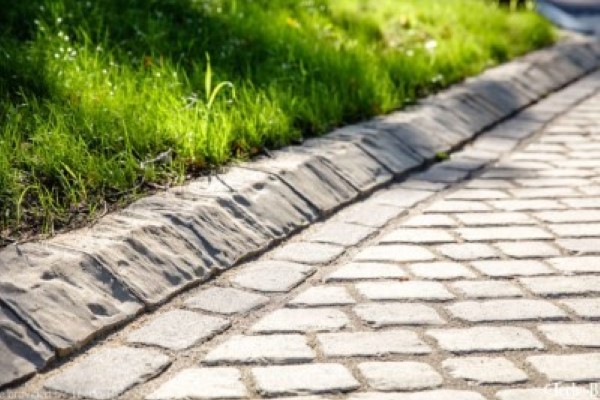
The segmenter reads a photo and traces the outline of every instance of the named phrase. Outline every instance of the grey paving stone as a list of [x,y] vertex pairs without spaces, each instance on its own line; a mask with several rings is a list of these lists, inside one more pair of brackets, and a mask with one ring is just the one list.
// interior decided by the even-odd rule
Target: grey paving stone
[[429,263],[422,263],[412,264],[408,267],[413,274],[418,277],[424,279],[442,280],[462,278],[472,278],[476,276],[471,270],[461,264],[453,262],[433,262]]
[[307,289],[288,302],[288,306],[300,307],[305,306],[329,306],[354,304],[355,301],[345,288],[340,286],[315,286]]
[[9,310],[0,303],[0,389],[4,386],[21,380],[30,377],[38,370],[46,366],[54,357],[54,353],[42,339],[25,325]]
[[381,239],[379,243],[407,243],[422,244],[437,243],[454,242],[455,240],[452,235],[445,230],[441,229],[421,228],[400,228],[388,234]]
[[393,219],[405,212],[405,210],[397,207],[379,204],[375,203],[371,198],[366,201],[352,205],[341,211],[334,217],[335,220],[347,223],[355,224],[378,228],[383,226]]
[[600,325],[587,323],[588,324],[549,324],[539,325],[538,328],[549,340],[562,346],[595,347],[600,347]]
[[224,318],[204,315],[192,311],[180,310],[174,310],[159,315],[138,329],[129,334],[127,338],[127,342],[149,345],[153,345],[168,349],[177,351],[186,349],[208,339],[225,330],[230,326],[230,321]]
[[569,198],[561,199],[561,202],[568,206],[570,208],[597,208],[600,203],[600,197],[589,197],[587,198]]
[[480,226],[489,225],[524,225],[533,224],[536,222],[526,214],[519,212],[488,212],[484,213],[459,213],[452,215],[466,225]]
[[552,235],[544,230],[536,227],[522,227],[516,226],[514,227],[491,227],[469,228],[459,228],[455,230],[467,241],[483,241],[506,240],[521,240],[544,239],[553,239]]
[[482,259],[498,258],[499,254],[493,247],[487,244],[473,243],[457,243],[455,244],[447,244],[438,246],[436,249],[447,257],[457,261],[477,260]]
[[481,189],[501,189],[512,188],[515,186],[511,181],[503,179],[486,179],[474,178],[469,181],[465,186],[466,188]]
[[170,358],[155,350],[124,347],[115,347],[101,350],[67,368],[45,382],[45,388],[76,396],[81,396],[94,399],[111,399],[115,398],[134,386],[150,379],[159,374],[171,364]]
[[519,299],[501,299],[499,300],[473,301],[457,302],[451,305],[447,306],[448,311],[455,317],[470,322],[520,321],[535,320],[554,320],[566,318],[566,314],[561,309],[549,302],[541,300]]
[[535,211],[544,210],[563,209],[567,207],[555,200],[543,199],[517,199],[515,200],[502,200],[490,201],[490,204],[496,209],[508,211]]
[[491,298],[514,297],[522,297],[523,293],[521,289],[512,283],[503,281],[494,281],[491,280],[487,281],[462,281],[450,283],[450,286],[456,291],[468,298]]
[[376,328],[399,325],[438,325],[445,324],[445,320],[432,308],[422,304],[398,303],[365,303],[355,306],[353,310],[358,316],[362,320],[367,324]]
[[344,246],[351,246],[356,245],[375,232],[374,228],[353,224],[332,221],[328,221],[315,232],[307,238],[308,241],[334,244]]
[[425,281],[409,281],[407,282],[372,282],[356,283],[356,288],[360,294],[370,300],[418,300],[441,301],[454,299],[454,295],[449,292],[442,283]]
[[346,332],[317,334],[317,341],[323,354],[328,357],[357,357],[380,356],[404,354],[418,355],[431,353],[431,348],[417,336],[415,332],[404,330],[387,330],[376,332]]
[[431,390],[408,393],[394,393],[372,392],[356,393],[347,398],[350,400],[486,400],[483,396],[477,392],[460,390],[451,390],[441,389],[439,390]]
[[555,273],[548,267],[540,261],[536,260],[487,260],[485,261],[477,261],[471,262],[474,268],[487,275],[493,277],[506,277],[523,276],[546,275]]
[[222,368],[191,368],[183,370],[146,397],[147,400],[210,399],[236,399],[247,398],[248,393],[242,379],[240,371],[234,368]]
[[494,244],[506,255],[513,258],[527,258],[550,257],[559,256],[560,252],[557,248],[545,242],[531,241],[521,241],[517,242],[502,242]]
[[231,282],[235,285],[243,288],[255,290],[263,292],[287,292],[302,282],[315,271],[314,267],[306,265],[282,261],[277,261],[269,260],[267,261],[260,261],[251,263],[247,265],[231,278]]
[[399,185],[407,189],[426,190],[424,191],[438,192],[448,187],[449,184],[425,181],[413,179],[409,177],[406,181],[403,182]]
[[399,262],[422,261],[435,259],[435,255],[425,248],[420,246],[412,245],[404,245],[392,244],[390,245],[381,245],[368,247],[356,255],[355,260],[362,261],[378,261]]
[[288,261],[308,264],[324,264],[332,261],[343,253],[345,247],[330,244],[320,243],[299,242],[295,243],[290,243],[283,246],[276,250],[273,256],[276,260]]
[[253,336],[234,335],[221,344],[210,350],[203,360],[204,364],[233,363],[241,364],[260,363],[293,363],[308,362],[314,360],[315,354],[313,350],[307,345],[305,336],[293,334],[291,335],[275,335]]
[[0,297],[7,303],[17,316],[27,323],[39,335],[60,355],[64,354],[86,343],[95,335],[131,318],[139,312],[143,306],[134,295],[101,264],[95,259],[82,253],[45,246],[41,244],[28,243],[17,246],[8,246],[0,251]]
[[358,364],[358,369],[367,382],[368,386],[374,389],[384,391],[397,391],[427,389],[435,388],[441,386],[443,380],[440,374],[434,370],[431,366],[425,363],[415,362],[365,362]]
[[590,319],[600,319],[600,298],[574,298],[572,299],[566,299],[559,301],[562,305],[564,305],[573,311],[574,313],[583,318]]
[[600,254],[600,238],[586,238],[582,239],[560,239],[556,241],[557,244],[565,249],[571,253],[581,255],[596,254]]
[[425,171],[414,175],[414,179],[433,182],[450,183],[454,183],[459,182],[466,178],[469,174],[469,171],[447,168],[442,165],[435,165]]
[[367,279],[397,279],[402,280],[407,279],[406,273],[398,266],[390,264],[380,263],[349,263],[339,268],[324,279],[328,282],[333,281],[353,281]]
[[552,386],[545,388],[513,389],[502,390],[496,393],[497,398],[500,400],[563,400],[567,399],[572,400],[590,400],[590,392],[588,388],[574,387],[568,385],[561,390],[561,387],[555,388]]
[[427,199],[433,195],[432,191],[411,189],[398,185],[376,194],[373,197],[373,202],[379,204],[392,206],[402,208],[411,208]]
[[436,213],[444,213],[467,212],[473,212],[492,211],[491,207],[481,201],[448,200],[439,200],[431,205],[425,209],[425,212]]
[[223,314],[231,314],[244,313],[261,307],[269,301],[268,297],[262,295],[233,288],[215,287],[210,287],[187,299],[184,304],[187,308],[200,310]]
[[528,380],[527,374],[522,370],[518,368],[510,361],[503,357],[464,357],[462,358],[455,358],[447,359],[442,362],[442,367],[453,377],[457,379],[462,379],[479,384],[512,384],[524,382]]
[[600,379],[600,353],[588,353],[583,354],[563,355],[541,355],[528,357],[527,360],[537,370],[551,381],[574,382],[592,382]]
[[563,276],[561,277],[542,277],[522,278],[521,283],[535,294],[545,296],[577,295],[588,294],[596,294],[600,293],[600,276]]
[[509,189],[509,191],[515,198],[526,199],[531,199],[544,198],[551,199],[565,197],[571,197],[576,196],[579,194],[572,188],[559,187],[561,188],[527,188]]
[[335,331],[346,327],[349,323],[348,317],[340,310],[329,308],[311,308],[309,309],[280,309],[272,312],[263,317],[251,327],[251,332],[270,333],[302,332],[321,331]]
[[426,214],[424,215],[416,215],[409,218],[403,222],[403,226],[412,227],[452,227],[457,225],[457,222],[448,216],[441,214]]
[[425,333],[437,340],[438,344],[442,349],[455,353],[489,352],[493,352],[515,350],[539,350],[545,348],[539,340],[535,338],[531,332],[526,329],[517,327],[486,326],[484,327],[442,329],[435,329],[429,330]]
[[252,369],[251,372],[256,384],[257,390],[260,394],[267,396],[286,395],[293,395],[348,392],[356,389],[361,385],[345,367],[340,364],[316,363],[317,364],[299,365],[258,367]]

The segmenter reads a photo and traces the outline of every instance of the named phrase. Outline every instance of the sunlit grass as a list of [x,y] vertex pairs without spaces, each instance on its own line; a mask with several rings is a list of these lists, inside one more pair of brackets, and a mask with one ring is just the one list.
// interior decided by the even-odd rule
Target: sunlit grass
[[326,132],[331,127],[390,111],[485,68],[553,41],[552,29],[534,13],[500,11],[491,0],[104,0],[99,2],[72,0],[14,1],[0,0],[0,163],[0,233],[5,237],[18,235],[20,230],[50,230],[97,213],[115,202],[126,201],[156,185],[170,185],[236,158],[247,158],[262,151]]

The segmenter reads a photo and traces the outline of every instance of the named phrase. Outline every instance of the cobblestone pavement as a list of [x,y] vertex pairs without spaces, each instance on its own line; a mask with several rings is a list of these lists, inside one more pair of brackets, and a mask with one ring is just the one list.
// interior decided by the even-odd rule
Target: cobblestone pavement
[[574,104],[572,99],[587,87],[585,79],[526,111],[535,122],[535,115],[561,110],[561,114],[533,136],[520,142],[525,135],[523,125],[508,122],[487,133],[461,151],[461,161],[430,168],[337,213],[256,260],[240,266],[178,298],[17,389],[6,393],[9,397],[39,394],[60,398],[77,395],[95,398],[204,399],[283,397],[420,400],[520,400],[591,399],[600,386],[600,306],[600,93]]

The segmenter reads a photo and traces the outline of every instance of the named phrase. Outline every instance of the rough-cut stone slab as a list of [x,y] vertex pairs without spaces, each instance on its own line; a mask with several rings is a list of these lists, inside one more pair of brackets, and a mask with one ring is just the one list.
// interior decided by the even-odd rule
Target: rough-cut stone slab
[[212,337],[230,327],[230,322],[226,319],[219,317],[204,315],[191,311],[179,310],[173,310],[160,315],[129,335],[127,338],[128,342],[149,345],[153,345],[172,350],[182,350],[186,349]]
[[54,358],[54,354],[48,346],[39,337],[20,321],[16,317],[12,312],[0,304],[0,388],[8,384],[27,378],[43,367]]
[[380,263],[350,263],[341,267],[325,278],[325,281],[351,281],[373,279],[392,279],[403,280],[408,279],[406,273],[398,266],[390,264]]
[[174,400],[197,399],[239,399],[247,397],[247,391],[242,379],[240,371],[234,368],[190,368],[181,371],[171,379],[162,385],[156,390],[146,397],[147,400]]
[[446,369],[451,376],[457,379],[462,379],[473,382],[477,384],[508,384],[521,383],[527,381],[528,377],[526,373],[515,366],[512,362],[505,358],[501,357],[466,357],[462,358],[453,358],[444,360],[442,364],[443,368]]
[[521,241],[517,242],[506,242],[496,243],[496,246],[506,255],[513,258],[525,258],[552,257],[560,255],[560,253],[558,249],[549,244],[544,242],[528,241]]
[[543,296],[549,296],[595,294],[600,293],[600,276],[562,276],[558,277],[546,277],[522,278],[521,283],[535,294]]
[[600,298],[575,298],[571,299],[566,299],[559,302],[564,305],[570,309],[578,315],[584,318],[591,319],[600,319]]
[[226,341],[210,351],[202,361],[207,364],[228,363],[248,364],[253,363],[295,363],[308,362],[314,360],[315,354],[313,350],[307,345],[305,337],[300,335],[279,335],[249,336],[235,335],[226,340]]
[[379,204],[374,202],[373,198],[366,199],[366,201],[352,205],[342,211],[334,217],[335,220],[347,223],[360,225],[377,228],[382,227],[390,221],[405,212],[404,209],[392,206]]
[[446,323],[433,308],[420,304],[410,304],[396,303],[388,304],[366,303],[355,306],[353,311],[367,324],[377,328],[382,327],[398,325],[438,325]]
[[519,299],[502,299],[504,300],[472,301],[458,302],[446,307],[454,317],[471,322],[517,321],[538,320],[550,320],[563,319],[567,317],[563,311],[552,303],[541,300]]
[[463,265],[458,263],[450,262],[432,262],[430,263],[419,263],[410,265],[409,268],[413,274],[420,278],[427,279],[441,280],[461,278],[472,278],[476,276],[473,272]]
[[317,334],[317,340],[324,355],[328,357],[355,357],[378,356],[405,354],[421,355],[431,353],[431,348],[418,337],[416,333],[406,330],[387,330],[389,331],[371,332],[346,332]]
[[380,243],[407,243],[424,244],[435,243],[454,242],[455,240],[450,233],[442,229],[420,228],[400,228],[388,234],[381,239]]
[[359,293],[370,300],[418,300],[441,301],[450,300],[455,297],[445,288],[443,284],[437,282],[419,281],[410,281],[406,282],[373,282],[357,283],[356,287]]
[[348,317],[343,312],[336,309],[326,308],[313,308],[309,309],[280,309],[272,312],[265,316],[252,326],[251,331],[265,333],[274,333],[322,331],[334,331],[342,329],[349,324]]
[[600,353],[588,353],[583,354],[563,355],[541,355],[528,357],[527,360],[536,369],[547,377],[550,381],[575,382],[593,382],[600,379]]
[[124,347],[116,347],[102,350],[73,365],[48,380],[45,384],[45,388],[77,396],[81,396],[96,399],[113,399],[139,383],[145,382],[163,371],[170,363],[169,358],[155,350]]
[[315,232],[309,236],[307,240],[313,242],[317,242],[333,244],[344,246],[351,246],[356,245],[375,232],[373,228],[359,225],[332,221],[328,221]]
[[388,205],[401,208],[410,208],[432,196],[432,192],[424,190],[417,190],[404,187],[400,185],[398,185],[386,190],[373,196],[373,201],[379,204]]
[[248,164],[248,168],[275,174],[318,209],[320,213],[326,214],[357,197],[359,192],[348,182],[339,175],[326,163],[321,159],[313,155],[286,149],[272,152],[272,157],[260,159]]
[[334,306],[354,304],[355,301],[345,288],[340,286],[315,286],[309,288],[288,302],[288,306],[299,307],[322,306]]
[[185,301],[186,308],[202,310],[222,314],[229,314],[244,313],[263,306],[268,301],[268,297],[262,295],[233,288],[211,287],[201,291],[201,292]]
[[240,287],[265,292],[286,292],[290,290],[306,279],[310,274],[314,273],[315,268],[311,266],[283,261],[260,261],[251,263],[242,269],[231,279],[232,283]]
[[66,353],[84,344],[97,334],[131,318],[142,309],[142,304],[108,271],[96,260],[85,254],[31,243],[17,246],[10,246],[0,251],[0,296],[20,318],[25,321],[60,354]]
[[460,261],[484,259],[494,258],[498,258],[498,252],[490,245],[478,243],[457,243],[455,244],[447,244],[438,246],[437,249],[446,256],[454,260]]
[[543,239],[553,239],[552,235],[544,230],[536,227],[487,227],[483,228],[458,228],[457,231],[466,241],[483,241],[506,240],[520,240]]
[[472,266],[484,274],[493,277],[508,277],[521,276],[544,275],[553,274],[552,270],[540,261],[532,260],[488,260],[484,261],[476,261],[472,263]]
[[401,140],[391,133],[383,129],[374,130],[364,126],[358,125],[353,125],[339,129],[327,135],[326,138],[334,140],[347,141],[351,141],[357,145],[389,170],[395,174],[401,174],[412,168],[420,164],[423,160],[422,156],[413,151]]
[[344,247],[330,244],[305,242],[288,243],[274,252],[274,256],[273,254],[274,259],[301,263],[306,264],[324,264],[332,261],[344,252]]
[[317,139],[306,140],[301,147],[293,148],[311,153],[322,159],[326,163],[341,176],[345,179],[361,192],[368,192],[392,180],[393,176],[391,172],[375,159],[371,156],[355,143],[329,140],[327,136]]
[[561,239],[556,241],[557,244],[565,249],[571,253],[579,255],[596,254],[600,254],[600,238],[587,238],[583,239]]
[[356,389],[360,386],[359,383],[345,367],[340,364],[323,364],[317,364],[282,366],[258,367],[251,370],[254,379],[259,393],[266,396],[285,395],[292,395],[347,392]]
[[412,362],[365,362],[358,365],[359,370],[366,380],[368,385],[375,390],[388,391],[396,391],[425,389],[429,389],[441,386],[443,380],[440,374],[433,369],[430,365],[424,363]]
[[356,393],[349,397],[348,400],[486,400],[483,396],[477,392],[460,390],[429,390],[410,393],[394,393],[372,392]]
[[491,352],[513,350],[531,350],[544,348],[541,342],[533,336],[531,332],[523,328],[513,327],[487,327],[460,328],[427,330],[427,335],[431,336],[437,340],[440,347],[445,350],[455,353],[487,352]]
[[575,256],[571,257],[563,257],[553,258],[546,260],[550,265],[559,270],[570,273],[576,272],[583,273],[587,272],[592,273],[600,272],[600,257],[590,256]]
[[412,245],[382,245],[376,246],[368,247],[360,252],[355,258],[356,260],[363,261],[380,261],[397,262],[420,261],[425,261],[434,259],[436,257],[430,251],[423,247]]

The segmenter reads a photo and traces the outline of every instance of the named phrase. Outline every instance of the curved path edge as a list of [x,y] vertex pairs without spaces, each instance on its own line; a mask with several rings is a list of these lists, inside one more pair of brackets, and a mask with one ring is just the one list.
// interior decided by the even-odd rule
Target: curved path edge
[[[57,358],[77,350],[95,338],[168,300],[172,296],[264,251],[301,229],[329,215],[334,211],[433,162],[439,154],[457,150],[486,129],[531,106],[509,121],[506,129],[496,129],[489,139],[488,147],[501,146],[504,140],[523,140],[560,112],[546,106],[538,110],[531,104],[600,67],[600,42],[590,39],[572,39],[494,68],[423,100],[415,107],[336,130],[324,136],[273,152],[271,156],[232,166],[225,173],[195,180],[183,186],[141,199],[120,212],[107,216],[91,227],[60,235],[48,240],[8,246],[0,251],[0,387],[16,383],[31,376]],[[454,153],[452,158],[435,165],[428,173],[438,173],[463,167],[488,150],[474,148]]]

